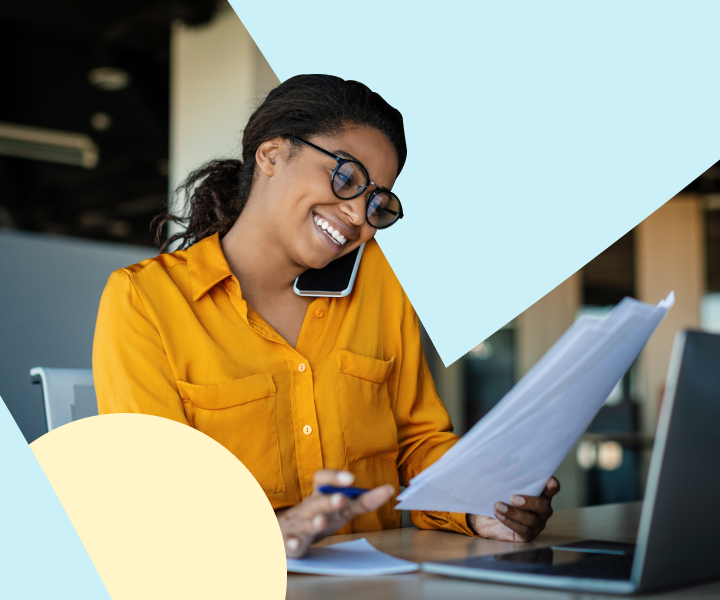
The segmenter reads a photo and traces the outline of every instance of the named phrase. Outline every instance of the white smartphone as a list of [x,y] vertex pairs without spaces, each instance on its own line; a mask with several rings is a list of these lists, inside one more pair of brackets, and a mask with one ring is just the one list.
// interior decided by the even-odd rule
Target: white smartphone
[[323,297],[346,297],[352,290],[359,266],[365,244],[364,243],[355,250],[331,262],[325,267],[321,269],[309,269],[294,281],[294,292],[300,296]]

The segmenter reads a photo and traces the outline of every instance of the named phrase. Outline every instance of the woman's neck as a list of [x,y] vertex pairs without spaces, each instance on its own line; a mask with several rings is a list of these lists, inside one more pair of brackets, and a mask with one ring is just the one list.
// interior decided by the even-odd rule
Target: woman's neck
[[230,230],[221,240],[222,249],[231,270],[238,280],[245,297],[254,296],[271,297],[285,294],[291,291],[295,280],[305,269],[292,261],[283,248],[266,229],[268,220],[255,218],[253,210],[247,205],[246,208]]
[[239,281],[244,300],[281,336],[294,348],[298,341],[305,316],[312,299],[298,296],[292,291],[294,280],[305,270],[292,261],[280,243],[273,237],[272,233],[262,228],[267,226],[267,219],[256,218],[247,208],[221,241],[222,248],[230,268]]

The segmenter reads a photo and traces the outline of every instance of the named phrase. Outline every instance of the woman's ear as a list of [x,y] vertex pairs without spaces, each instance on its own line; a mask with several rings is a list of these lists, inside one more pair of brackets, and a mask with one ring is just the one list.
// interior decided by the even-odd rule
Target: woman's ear
[[275,173],[276,165],[279,156],[284,148],[286,141],[282,138],[274,138],[263,143],[259,146],[256,152],[256,162],[261,171],[268,177],[272,177]]

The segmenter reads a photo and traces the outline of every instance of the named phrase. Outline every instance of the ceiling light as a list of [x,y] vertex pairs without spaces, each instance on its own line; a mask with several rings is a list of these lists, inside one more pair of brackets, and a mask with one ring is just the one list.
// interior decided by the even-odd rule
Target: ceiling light
[[487,360],[492,357],[494,353],[494,349],[491,343],[487,341],[483,341],[469,352],[470,357],[479,359],[480,360]]
[[602,470],[610,471],[616,470],[622,466],[623,460],[623,450],[621,445],[616,441],[607,441],[600,444],[598,451],[598,464]]
[[107,131],[112,125],[112,118],[107,113],[101,112],[97,112],[92,114],[90,118],[90,123],[93,128],[97,131]]
[[98,67],[90,70],[87,77],[90,84],[104,91],[119,91],[127,87],[130,81],[130,77],[127,71],[114,67]]
[[90,137],[84,134],[60,131],[28,126],[5,123],[0,123],[0,155],[80,166],[91,169],[97,166],[99,158],[99,149]]

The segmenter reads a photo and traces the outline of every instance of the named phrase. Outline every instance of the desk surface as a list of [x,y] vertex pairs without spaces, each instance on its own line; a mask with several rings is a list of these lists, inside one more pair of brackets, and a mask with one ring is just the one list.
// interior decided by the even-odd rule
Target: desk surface
[[[324,541],[321,545],[351,540],[364,537],[379,550],[397,557],[417,562],[436,560],[446,560],[504,552],[535,546],[553,545],[588,539],[595,539],[634,543],[640,515],[641,502],[590,507],[556,512],[545,530],[533,544],[517,544],[480,539],[448,532],[419,530],[413,527],[372,533],[335,536]],[[454,579],[419,572],[413,574],[378,577],[336,577],[288,574],[287,593],[286,600],[313,600],[320,598],[391,600],[411,600],[437,598],[441,600],[466,600],[482,598],[496,598],[501,600],[528,599],[596,600],[607,596],[484,583]],[[641,598],[716,599],[720,597],[720,581],[708,584],[653,594],[645,594]]]

